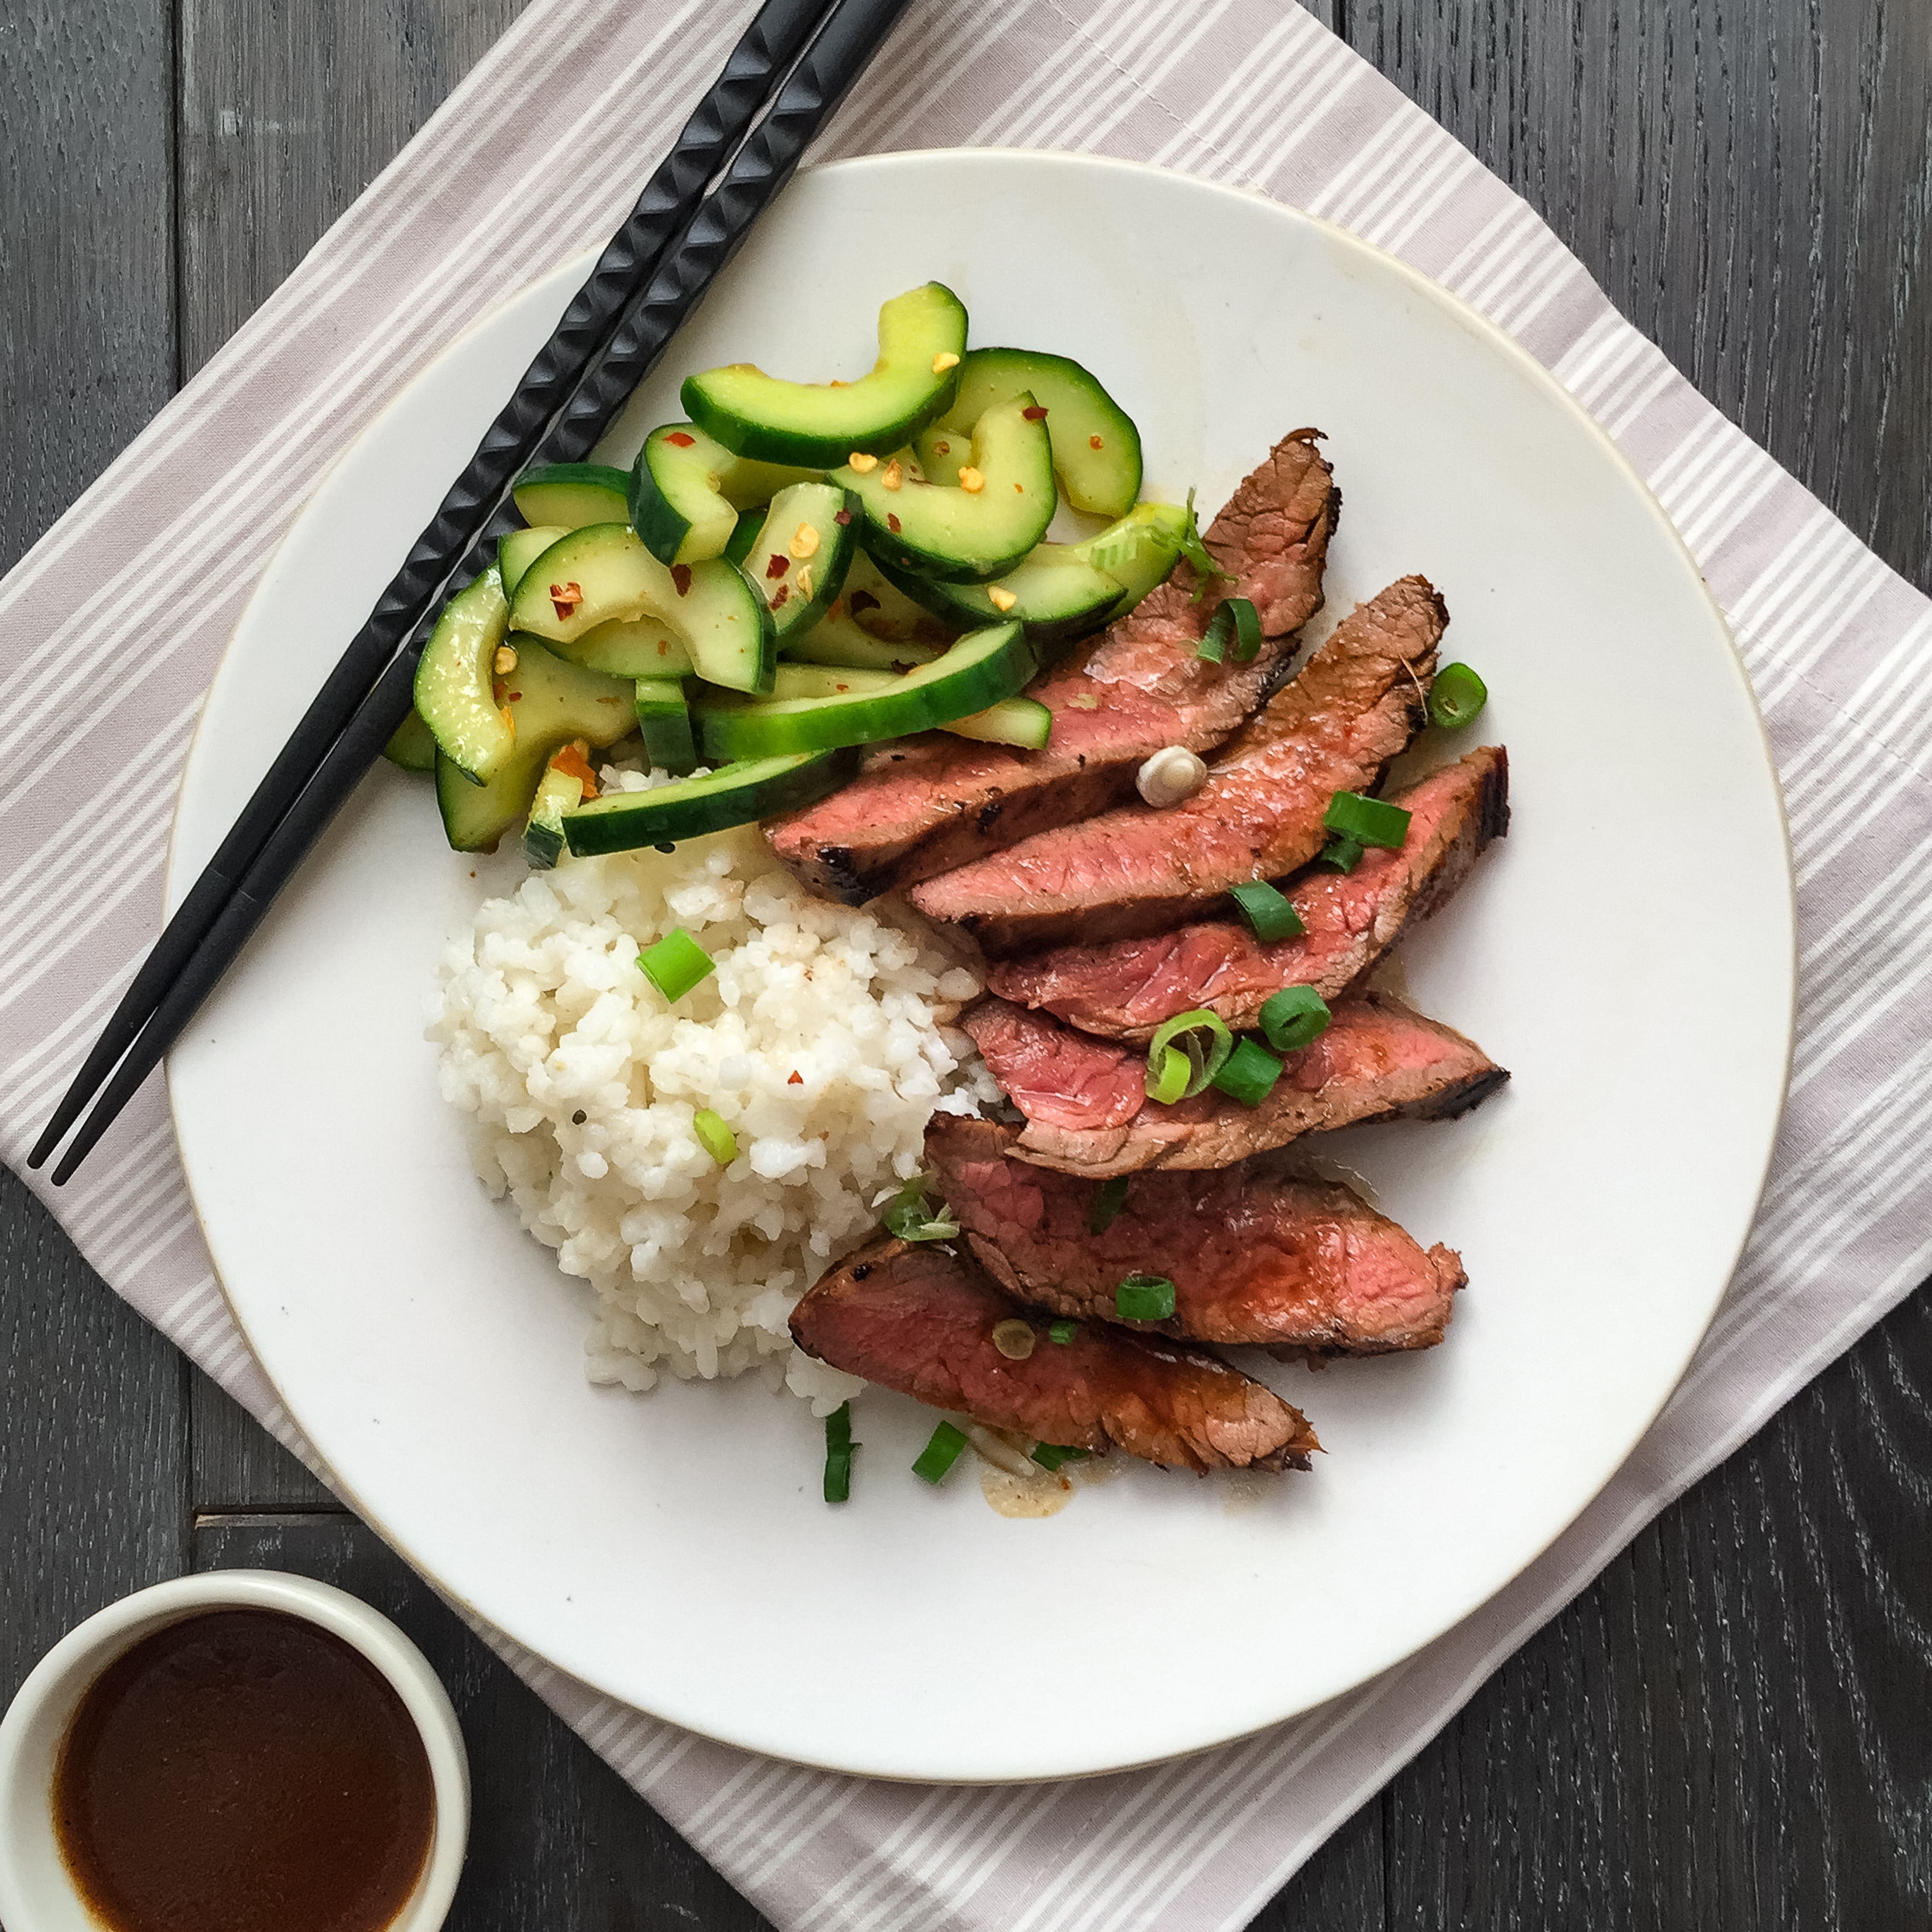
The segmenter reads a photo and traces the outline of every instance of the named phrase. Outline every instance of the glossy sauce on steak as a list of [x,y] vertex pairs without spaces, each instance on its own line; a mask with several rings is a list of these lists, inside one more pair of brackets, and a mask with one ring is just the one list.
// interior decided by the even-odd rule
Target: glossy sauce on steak
[[1309,985],[1331,1002],[1359,981],[1412,920],[1429,917],[1453,896],[1491,841],[1506,834],[1509,817],[1507,753],[1489,746],[1424,778],[1393,800],[1413,815],[1400,851],[1370,848],[1350,874],[1318,872],[1289,895],[1305,934],[1264,945],[1244,922],[1226,919],[1193,922],[1172,932],[1108,946],[1072,945],[995,964],[987,981],[992,992],[1016,1004],[1046,1010],[1087,1033],[1144,1043],[1160,1024],[1177,1013],[1208,1007],[1237,1030],[1252,1028],[1268,998],[1286,986]]
[[1130,1046],[1080,1034],[1048,1016],[987,996],[960,1016],[998,1083],[1028,1118],[1011,1148],[1019,1158],[1065,1172],[1099,1178],[1158,1167],[1198,1169],[1225,1166],[1312,1133],[1391,1118],[1446,1120],[1469,1110],[1509,1078],[1472,1040],[1383,995],[1372,994],[1337,1002],[1328,1028],[1310,1046],[1286,1057],[1282,1074],[1261,1104],[1251,1108],[1210,1088],[1195,1098],[1165,1106],[1145,1097],[1145,1056]]
[[1318,1442],[1304,1416],[1270,1390],[1214,1357],[1180,1344],[1086,1322],[1066,1344],[1051,1342],[1044,1320],[1032,1322],[1035,1345],[1024,1360],[1004,1355],[992,1340],[994,1327],[1024,1313],[965,1255],[880,1235],[826,1276],[800,1300],[790,1320],[794,1340],[810,1354],[928,1405],[1053,1444],[1102,1456],[1115,1446],[1154,1464],[1205,1472],[1212,1468],[1305,1468]]
[[1427,690],[1448,613],[1426,579],[1411,576],[1358,608],[1222,752],[1201,790],[1178,805],[1156,809],[1136,802],[1046,832],[914,887],[910,897],[928,917],[962,925],[996,957],[1028,949],[1144,936],[1202,916],[1237,883],[1284,877],[1314,858],[1329,838],[1322,819],[1335,791],[1370,791],[1425,722]]
[[[1293,431],[1242,484],[1204,536],[1208,548],[1234,581],[1215,584],[1196,604],[1195,573],[1186,562],[1068,664],[1043,675],[1029,691],[1054,712],[1050,743],[1037,752],[985,744],[934,732],[898,741],[869,754],[857,779],[820,802],[770,823],[766,832],[777,855],[815,889],[856,904],[978,859],[1043,830],[1088,817],[1131,796],[1137,766],[1154,751],[1176,742],[1206,753],[1221,744],[1254,708],[1288,651],[1291,635],[1320,608],[1326,550],[1340,503],[1312,429]],[[1196,652],[1214,608],[1231,591],[1252,600],[1262,620],[1263,648],[1251,664],[1208,664]]]
[[1135,1178],[1112,1220],[1097,1234],[1090,1221],[1102,1183],[1048,1170],[1008,1156],[1009,1136],[990,1122],[937,1115],[926,1135],[928,1167],[982,1267],[1016,1299],[1063,1316],[1116,1321],[1115,1295],[1123,1279],[1139,1273],[1166,1277],[1175,1285],[1175,1316],[1169,1322],[1129,1325],[1202,1341],[1356,1355],[1428,1348],[1443,1340],[1454,1292],[1466,1283],[1459,1256],[1440,1244],[1425,1252],[1408,1234],[1340,1184],[1271,1170],[1268,1163],[1205,1172],[1156,1172]]

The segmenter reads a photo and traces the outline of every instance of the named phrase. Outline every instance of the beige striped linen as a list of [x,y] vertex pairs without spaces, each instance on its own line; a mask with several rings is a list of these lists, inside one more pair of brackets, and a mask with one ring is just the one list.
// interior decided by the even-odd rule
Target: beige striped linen
[[[1318,213],[1396,253],[1477,305],[1554,370],[1648,478],[1727,611],[1765,711],[1786,791],[1798,879],[1802,1006],[1791,1098],[1762,1214],[1718,1319],[1670,1406],[1604,1494],[1531,1570],[1430,1648],[1351,1696],[1246,1742],[1154,1769],[1073,1784],[980,1790],[871,1784],[746,1756],[610,1703],[493,1637],[518,1670],[722,1871],[788,1932],[1231,1929],[1248,1920],[1325,1835],[1440,1728],[1487,1672],[1580,1588],[1648,1518],[1724,1456],[1932,1269],[1932,1180],[1918,1153],[1932,1138],[1932,608],[1709,405],[1627,323],[1529,208],[1325,29],[1287,1],[919,0],[824,142],[820,157],[916,147],[995,144],[1112,153],[1246,187]],[[322,471],[392,397],[480,313],[607,232],[741,26],[750,6],[538,0],[278,292],[0,586],[0,653],[10,697],[0,735],[0,1154],[15,1166],[156,931],[163,853],[182,763],[202,692],[257,577]],[[294,1448],[303,1448],[229,1321],[191,1219],[159,1085],[153,1084],[75,1181],[50,1204],[100,1274]],[[114,776],[114,835],[71,863],[71,801]]]

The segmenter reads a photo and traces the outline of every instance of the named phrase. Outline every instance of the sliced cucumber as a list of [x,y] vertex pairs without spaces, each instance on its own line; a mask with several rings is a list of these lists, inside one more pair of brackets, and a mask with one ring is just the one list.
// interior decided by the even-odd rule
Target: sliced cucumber
[[[890,640],[874,636],[842,610],[828,614],[802,635],[787,640],[784,646],[785,660],[796,663],[890,671],[904,670],[929,662],[940,656],[944,646]],[[782,680],[786,666],[782,660],[777,670]]]
[[776,636],[768,607],[742,569],[719,557],[668,568],[657,560],[626,524],[605,524],[578,529],[542,554],[526,571],[512,608],[512,621],[574,658],[579,641],[613,620],[654,617],[670,626],[682,640],[698,673],[713,682],[741,691],[768,691],[776,662]]
[[674,678],[639,678],[635,683],[634,714],[643,737],[648,765],[676,776],[692,771],[698,762],[689,710],[682,683]]
[[908,445],[917,431],[952,404],[967,333],[967,313],[955,294],[940,284],[931,282],[886,302],[879,314],[878,360],[870,374],[849,384],[809,384],[776,379],[748,363],[730,365],[688,377],[680,392],[684,407],[694,420],[729,450],[760,460],[823,470],[842,463],[854,451],[883,455]]
[[975,427],[970,448],[970,488],[917,482],[910,478],[904,454],[862,469],[854,465],[833,472],[827,480],[858,495],[865,512],[864,544],[883,565],[946,580],[983,582],[1002,577],[1020,562],[1044,536],[1057,506],[1050,446],[1042,421],[1028,417],[1032,403],[1024,394],[988,410]]
[[1123,596],[1108,620],[1122,616],[1171,574],[1192,524],[1192,512],[1183,506],[1149,502],[1138,505],[1114,524],[1073,548],[1123,585]]
[[581,856],[669,844],[745,824],[814,802],[847,782],[856,772],[857,754],[849,748],[752,760],[645,792],[611,792],[564,815],[563,828],[572,853]]
[[761,463],[734,454],[693,423],[663,425],[646,437],[628,479],[628,520],[648,548],[665,563],[693,562],[725,553],[738,513],[770,501],[778,491],[797,482],[816,480],[818,470]]
[[437,747],[434,735],[413,707],[384,747],[384,755],[400,768],[410,772],[425,772],[434,771]]
[[780,650],[791,634],[802,634],[824,615],[843,587],[863,522],[862,508],[850,493],[820,482],[791,484],[775,496],[742,566],[770,606]]
[[1049,741],[1054,716],[1047,706],[1036,700],[1020,696],[1009,698],[976,713],[940,728],[958,736],[1031,749],[1044,748]]
[[964,637],[936,661],[896,678],[888,688],[816,698],[746,699],[723,692],[700,692],[695,702],[702,746],[706,756],[718,760],[754,758],[870,742],[939,726],[980,712],[1019,692],[1038,668],[1036,658],[1018,623],[1006,623]]
[[573,662],[608,676],[628,678],[645,676],[676,679],[692,674],[694,668],[690,651],[678,631],[649,614],[635,619],[614,618],[596,626],[567,646],[556,646]]
[[436,764],[438,800],[450,844],[458,850],[489,850],[528,812],[550,758],[573,739],[583,738],[593,749],[605,747],[628,735],[636,728],[630,685],[586,670],[554,655],[537,640],[526,636],[519,641],[518,667],[504,681],[506,709],[514,718],[514,748],[482,786],[473,782],[444,754]]
[[951,406],[920,438],[917,453],[929,480],[950,482],[964,456],[959,440],[988,409],[1024,392],[1045,409],[1054,469],[1067,501],[1081,512],[1116,518],[1126,514],[1138,497],[1142,473],[1141,442],[1136,424],[1090,373],[1070,358],[1043,352],[988,346],[970,352],[961,365],[958,390]]
[[781,662],[776,673],[773,700],[813,699],[855,694],[866,694],[892,688],[902,681],[903,674],[893,669]]
[[562,822],[564,812],[577,806],[582,800],[584,786],[582,778],[552,766],[546,769],[538,784],[523,836],[523,850],[526,860],[534,870],[553,869],[566,849]]
[[515,730],[494,695],[493,661],[508,630],[508,611],[496,566],[493,565],[446,604],[418,662],[414,682],[415,708],[434,734],[439,751],[457,772],[477,784],[484,784],[514,748]]
[[742,565],[750,553],[764,521],[764,508],[761,505],[739,513],[722,554],[729,561]]
[[845,612],[874,637],[888,641],[948,645],[955,640],[957,626],[947,626],[902,592],[883,574],[875,560],[862,548],[854,557],[848,573],[842,603]]
[[498,548],[498,567],[506,598],[513,598],[517,586],[530,563],[569,532],[564,525],[548,524],[509,532],[500,538]]
[[1036,646],[1051,646],[1089,634],[1106,625],[1123,600],[1124,587],[1118,580],[1094,566],[1078,553],[1085,547],[1042,542],[996,584],[945,584],[884,565],[880,566],[903,592],[935,614],[962,628],[1012,619],[1022,622]]
[[626,520],[628,480],[626,472],[607,466],[584,464],[540,465],[524,473],[512,492],[517,508],[529,526],[556,525],[569,530],[590,524]]

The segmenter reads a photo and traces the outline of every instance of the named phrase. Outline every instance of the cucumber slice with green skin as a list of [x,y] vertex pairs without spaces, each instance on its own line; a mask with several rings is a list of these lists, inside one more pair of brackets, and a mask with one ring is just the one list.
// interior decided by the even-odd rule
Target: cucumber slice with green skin
[[1003,700],[979,712],[940,728],[955,735],[978,740],[1032,749],[1045,748],[1050,739],[1054,715],[1047,706],[1038,700],[1018,695]]
[[666,564],[694,562],[726,553],[739,513],[766,502],[790,484],[818,479],[818,470],[760,463],[735,454],[693,423],[664,424],[647,436],[629,478],[628,502],[630,524],[650,550]]
[[[841,603],[844,611],[874,637],[889,642],[936,644],[945,648],[956,640],[957,627],[948,626],[902,591],[883,574],[875,560],[863,549],[862,546],[854,558]],[[836,609],[828,614],[836,617],[841,613]]]
[[413,707],[384,747],[384,755],[400,769],[414,772],[428,772],[434,771],[437,748],[434,734]]
[[949,724],[1017,694],[1036,672],[1038,663],[1019,624],[1007,623],[974,633],[932,663],[896,677],[889,688],[817,698],[746,699],[724,692],[700,692],[695,704],[702,748],[706,756],[718,760],[754,758],[872,742]]
[[1085,546],[1042,542],[995,585],[942,584],[881,565],[901,590],[940,617],[960,628],[971,628],[1010,619],[1023,622],[1036,646],[1050,648],[1103,628],[1121,604],[1124,588],[1118,579],[1094,566],[1079,554]]
[[475,784],[446,755],[439,755],[436,766],[437,797],[449,844],[458,850],[493,850],[502,835],[526,816],[550,759],[566,744],[580,737],[595,749],[614,744],[635,730],[632,686],[574,666],[526,636],[520,641],[518,666],[503,681],[506,709],[515,719],[514,748],[483,785]]
[[534,870],[553,869],[566,849],[562,822],[564,812],[577,806],[582,800],[584,781],[573,775],[552,768],[545,771],[538,786],[522,839],[524,856]]
[[852,465],[833,472],[827,480],[856,494],[865,512],[864,544],[881,566],[948,581],[984,582],[1001,578],[1016,566],[1043,537],[1058,504],[1048,441],[1043,421],[1028,417],[1032,400],[1023,394],[985,412],[974,429],[970,454],[981,484],[976,489],[913,482],[903,454],[862,470]]
[[1045,408],[1054,468],[1066,500],[1083,512],[1117,518],[1127,514],[1138,496],[1142,476],[1142,446],[1137,427],[1094,376],[1076,362],[1054,354],[988,346],[970,352],[960,367],[958,389],[952,404],[919,439],[918,454],[928,479],[950,482],[964,457],[959,440],[988,409],[1024,392]]
[[640,678],[635,682],[634,714],[644,740],[646,760],[651,768],[661,769],[675,776],[690,772],[699,763],[690,713],[682,684],[676,679]]
[[[562,654],[574,658],[579,644],[605,622],[650,616],[665,623],[682,640],[696,672],[712,682],[737,691],[769,691],[776,663],[776,633],[766,601],[742,570],[720,558],[668,568],[658,561],[624,524],[604,524],[577,529],[546,551],[527,569],[511,608],[513,624],[544,639]],[[656,674],[648,663],[631,671]]]
[[546,524],[506,533],[498,541],[498,567],[506,598],[512,598],[529,564],[569,532],[566,526]]
[[874,637],[842,611],[829,613],[802,636],[786,640],[777,676],[782,680],[787,662],[886,671],[907,670],[936,659],[945,646],[893,641]]
[[573,854],[590,855],[670,844],[756,820],[816,802],[854,776],[859,760],[856,751],[842,750],[773,758],[735,764],[701,776],[644,792],[612,792],[564,814],[563,830]]
[[756,460],[822,470],[843,463],[854,451],[883,455],[907,446],[921,428],[948,410],[954,398],[959,360],[964,355],[968,316],[958,297],[941,284],[929,283],[885,302],[879,314],[878,361],[871,373],[853,382],[835,385],[795,382],[771,376],[748,363],[730,365],[694,375],[683,383],[680,400],[692,418],[727,448]]
[[866,694],[892,688],[901,681],[903,674],[892,669],[782,662],[777,670],[773,700],[812,699],[853,694]]
[[823,616],[842,591],[863,524],[863,513],[855,496],[821,482],[792,484],[775,496],[742,567],[767,601],[781,650],[791,634],[803,634]]
[[740,512],[722,554],[729,561],[742,565],[748,556],[764,524],[765,512],[763,505]]
[[446,604],[419,659],[414,682],[414,706],[434,736],[442,759],[473,784],[486,784],[514,748],[514,728],[500,710],[494,689],[494,659],[508,630],[508,608],[502,594],[498,569],[494,564]]
[[614,618],[596,626],[568,646],[553,646],[584,668],[622,678],[663,677],[675,680],[693,674],[694,667],[689,650],[680,634],[667,623],[648,614],[636,619]]
[[530,526],[554,525],[571,530],[590,524],[625,520],[628,514],[627,500],[629,479],[626,472],[610,466],[584,464],[540,465],[524,473],[512,494],[518,511]]

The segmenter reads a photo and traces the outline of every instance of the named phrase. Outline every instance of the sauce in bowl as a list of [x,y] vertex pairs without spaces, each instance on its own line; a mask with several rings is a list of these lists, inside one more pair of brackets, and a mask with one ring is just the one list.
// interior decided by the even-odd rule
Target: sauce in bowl
[[117,1658],[88,1688],[60,1746],[52,1798],[56,1837],[74,1883],[102,1924],[114,1932],[377,1932],[396,1920],[416,1886],[434,1838],[436,1808],[430,1760],[409,1711],[382,1673],[348,1643],[302,1618],[277,1611],[242,1608],[199,1614],[154,1632]]

